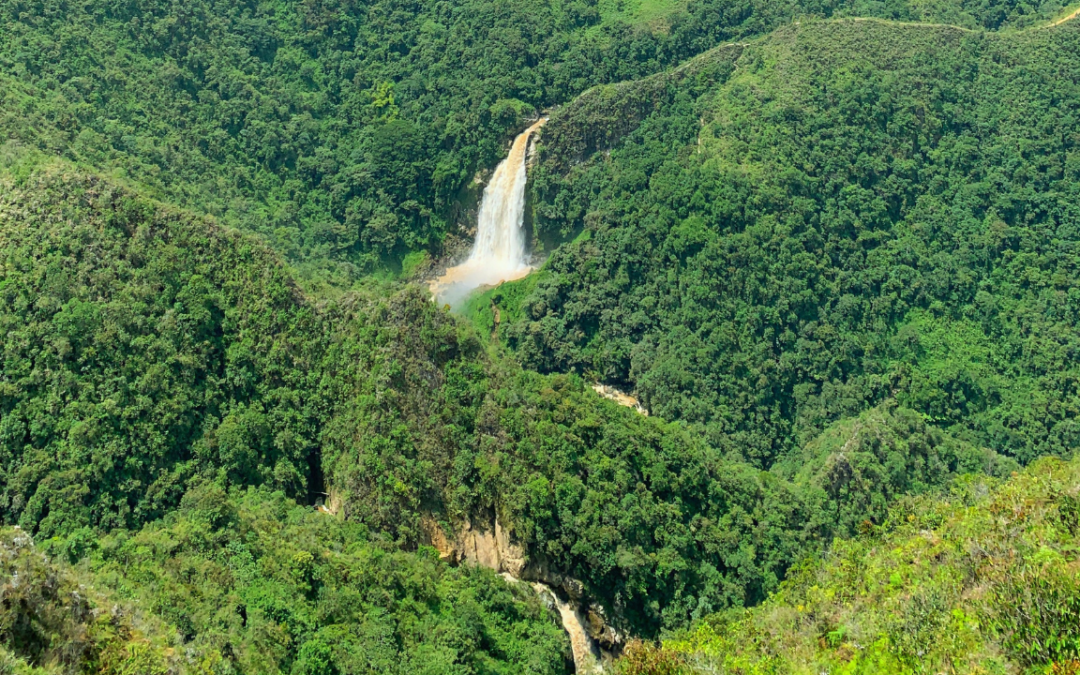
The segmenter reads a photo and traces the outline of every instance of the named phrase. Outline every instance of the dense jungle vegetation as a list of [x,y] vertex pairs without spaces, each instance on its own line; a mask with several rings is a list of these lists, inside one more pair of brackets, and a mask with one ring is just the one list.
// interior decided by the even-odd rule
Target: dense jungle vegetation
[[635,391],[654,414],[685,422],[727,454],[766,468],[784,459],[824,425],[892,398],[960,438],[1025,462],[1046,454],[1069,454],[1080,442],[1078,225],[1080,189],[1080,56],[1077,24],[1004,35],[866,21],[808,22],[780,30],[763,41],[717,49],[668,74],[592,91],[556,115],[544,130],[545,159],[535,174],[535,226],[542,239],[577,238],[554,251],[540,274],[474,302],[474,316],[491,330],[489,305],[496,295],[506,309],[500,331],[526,365],[545,372],[574,370]]
[[[776,585],[786,568],[836,534],[852,533],[862,521],[882,519],[893,496],[928,490],[970,471],[1006,472],[1013,465],[1005,458],[945,435],[891,402],[809,444],[799,472],[783,478],[725,458],[680,425],[645,417],[597,397],[579,377],[528,373],[496,353],[485,354],[480,337],[415,290],[354,292],[335,302],[313,304],[294,286],[281,262],[259,243],[61,164],[32,157],[15,161],[4,184],[0,223],[4,278],[0,296],[4,349],[2,496],[3,519],[59,546],[83,547],[102,531],[135,531],[180,509],[186,496],[210,483],[225,491],[261,486],[309,504],[314,493],[332,485],[346,520],[365,523],[386,544],[413,547],[425,541],[419,521],[432,513],[446,525],[495,509],[529,550],[577,578],[625,627],[645,636],[721,608],[757,601]],[[848,451],[838,466],[833,447],[839,441]]]
[[[74,537],[36,547],[23,530],[0,530],[0,567],[6,576],[0,620],[0,673],[123,673],[133,675],[164,675],[168,673],[295,673],[303,675],[421,673],[567,673],[565,637],[534,593],[508,585],[488,569],[446,566],[432,550],[406,553],[373,541],[366,527],[321,514],[269,491],[228,494],[209,483],[191,491],[166,518],[138,532],[119,530],[107,537]],[[83,565],[72,570],[71,561],[83,558]]]
[[405,3],[396,1],[318,0],[255,2],[140,0],[121,1],[11,0],[0,7],[0,123],[6,135],[137,182],[170,201],[221,217],[226,223],[260,234],[302,270],[309,283],[329,282],[348,286],[366,271],[397,266],[408,251],[439,250],[468,214],[473,175],[501,159],[507,136],[537,110],[566,102],[593,84],[632,79],[661,70],[720,43],[762,33],[799,15],[858,14],[905,20],[937,20],[990,29],[1022,27],[1050,17],[1062,7],[1057,0],[962,2],[819,0],[780,3],[761,0],[580,0],[546,3],[518,0]]
[[905,500],[898,504],[885,524],[854,539],[837,543],[826,557],[794,569],[777,594],[761,606],[719,614],[664,642],[662,650],[642,644],[627,657],[622,673],[682,675],[724,672],[752,673],[1017,672],[1074,672],[1080,662],[1080,581],[1074,565],[1079,532],[1080,501],[1077,496],[1080,468],[1076,461],[1068,462],[1041,460],[1020,475],[1002,483],[974,477],[956,484],[945,497]]
[[[631,673],[974,670],[1066,672],[1076,660],[1076,466],[1040,457],[1069,456],[1080,442],[1078,242],[1080,24],[1036,29],[1063,10],[1059,3],[698,0],[425,3],[12,0],[0,15],[0,673],[571,673],[569,644],[550,602],[490,571],[441,559],[431,525],[452,539],[464,523],[502,522],[532,561],[575,580],[622,634],[642,639],[615,668]],[[474,298],[463,319],[402,279],[459,245],[479,191],[473,176],[493,166],[528,118],[552,107],[532,174],[529,226],[543,269]],[[595,380],[633,390],[652,411],[647,417],[595,395]]]

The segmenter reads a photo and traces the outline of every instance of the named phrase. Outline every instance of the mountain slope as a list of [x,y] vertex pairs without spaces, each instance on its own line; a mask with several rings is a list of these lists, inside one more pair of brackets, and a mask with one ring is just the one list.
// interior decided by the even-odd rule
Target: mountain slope
[[192,476],[221,470],[235,483],[267,482],[298,496],[308,491],[312,407],[308,393],[318,386],[311,376],[317,355],[305,341],[317,321],[276,259],[264,247],[245,244],[236,234],[140,197],[109,182],[57,165],[48,165],[21,178],[5,175],[0,220],[0,299],[4,357],[2,441],[5,520],[50,534],[80,526],[127,527],[160,516],[178,500]]
[[1049,18],[1059,7],[1057,0],[929,3],[921,2],[692,0],[674,3],[489,1],[423,2],[332,0],[249,2],[142,0],[72,3],[62,0],[12,0],[0,9],[0,135],[85,163],[99,171],[121,174],[179,205],[224,217],[232,225],[261,234],[315,282],[328,281],[347,286],[365,271],[396,263],[410,249],[440,251],[457,224],[468,227],[476,196],[471,181],[478,169],[495,166],[508,136],[538,109],[564,103],[590,86],[653,74],[722,42],[762,34],[800,15],[867,15],[906,20],[939,20],[995,30]]
[[36,546],[23,530],[0,529],[0,568],[5,574],[0,612],[0,669],[5,673],[52,675],[84,673],[143,675],[265,673],[324,675],[332,673],[539,673],[554,675],[570,672],[569,644],[552,613],[530,589],[508,585],[488,569],[447,567],[431,550],[408,553],[373,538],[366,527],[317,512],[265,490],[230,495],[210,484],[188,492],[182,504],[164,519],[139,531],[44,540]]
[[689,423],[725,452],[767,468],[829,423],[892,397],[954,433],[1025,462],[1047,453],[1068,453],[1079,444],[1077,250],[1078,240],[1080,72],[1076,21],[1024,33],[990,34],[947,27],[850,20],[800,23],[750,43],[724,46],[666,74],[591,91],[553,116],[543,132],[543,159],[535,175],[534,227],[541,242],[571,241],[554,250],[539,275],[477,301],[477,308],[503,301],[501,333],[527,366],[544,371],[575,370],[635,392],[653,413]]
[[[277,490],[306,505],[325,493],[338,514],[408,549],[435,541],[431,522],[453,539],[467,523],[493,529],[494,520],[554,575],[578,580],[588,601],[604,607],[613,624],[647,636],[721,608],[757,602],[776,586],[790,564],[865,520],[880,521],[891,498],[940,486],[961,472],[1003,470],[1002,458],[933,430],[919,417],[890,405],[808,447],[803,470],[774,475],[723,457],[680,425],[644,416],[598,397],[579,377],[527,373],[495,351],[487,353],[475,333],[414,288],[349,293],[334,301],[314,303],[295,287],[280,260],[256,241],[61,163],[28,159],[8,171],[0,219],[4,280],[0,288],[0,324],[5,332],[0,413],[3,518],[40,537],[81,541],[111,529],[138,529],[175,511],[188,493],[209,482],[227,490],[254,486]],[[830,439],[851,437],[839,453]]]
[[[964,473],[1000,474],[1048,453],[1068,454],[1080,443],[1078,374],[1078,26],[995,34],[976,29],[1026,25],[1058,6],[954,6],[961,27],[802,19],[763,38],[723,45],[669,71],[662,67],[730,38],[746,39],[799,14],[858,11],[852,7],[691,2],[686,7],[470,5],[303,4],[13,3],[0,10],[0,125],[13,140],[0,147],[0,515],[168,628],[158,642],[203,651],[220,672],[330,672],[433,664],[463,673],[565,670],[564,642],[535,598],[477,570],[453,570],[428,547],[470,528],[506,531],[534,562],[619,629],[644,638],[768,598],[795,563],[823,552],[831,540],[880,527],[896,499],[937,490]],[[531,227],[551,255],[539,274],[489,292],[471,306],[481,331],[438,308],[420,288],[361,277],[416,248],[440,249],[473,171],[498,159],[500,140],[531,114],[594,83],[655,72],[651,77],[593,89],[551,115],[534,175]],[[594,395],[594,379],[636,389],[654,415],[647,418]],[[917,20],[926,7],[875,5],[875,13]],[[354,287],[321,298],[308,290],[318,278]],[[664,20],[631,29],[621,12]],[[40,664],[3,633],[11,657]],[[487,339],[503,338],[533,373]],[[325,496],[332,516],[309,508]]]
[[88,672],[117,674],[135,672],[158,675],[176,672],[179,660],[175,655],[176,637],[159,621],[131,612],[115,603],[114,598],[87,588],[69,567],[51,560],[35,547],[32,538],[18,528],[0,528],[0,570],[5,578],[0,590],[0,672],[16,675],[52,675]]
[[[947,497],[901,502],[887,526],[857,539],[836,542],[825,559],[803,565],[768,602],[754,609],[717,616],[664,645],[691,672],[726,673],[915,672],[1073,672],[1080,657],[1077,552],[1080,464],[1045,459],[1003,483],[972,480],[957,484]],[[662,662],[660,655],[641,653],[640,662]]]

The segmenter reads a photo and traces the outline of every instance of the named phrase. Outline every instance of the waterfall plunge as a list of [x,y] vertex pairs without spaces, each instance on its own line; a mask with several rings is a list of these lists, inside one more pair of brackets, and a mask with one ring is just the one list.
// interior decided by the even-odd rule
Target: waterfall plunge
[[444,275],[431,284],[430,289],[438,300],[458,307],[474,289],[522,278],[532,270],[526,263],[523,227],[526,180],[526,153],[530,137],[547,120],[542,118],[515,138],[509,154],[497,167],[483,194],[479,212],[476,240],[469,258],[461,265],[447,269]]

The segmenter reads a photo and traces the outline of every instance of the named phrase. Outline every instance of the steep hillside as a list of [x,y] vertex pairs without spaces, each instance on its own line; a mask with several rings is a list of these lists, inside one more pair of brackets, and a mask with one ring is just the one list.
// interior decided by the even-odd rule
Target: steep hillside
[[726,454],[766,468],[783,459],[827,424],[893,398],[953,434],[1024,462],[1048,453],[1069,453],[1080,444],[1078,248],[1080,188],[1080,23],[1007,34],[861,20],[793,24],[761,40],[720,47],[672,71],[639,81],[594,89],[555,114],[544,129],[542,159],[534,181],[534,225],[538,240],[558,244],[537,276],[495,291],[473,304],[478,311],[502,303],[500,333],[526,365],[542,371],[576,371],[636,393],[650,411],[667,419],[683,420]]
[[3,334],[3,376],[0,394],[4,521],[50,535],[82,526],[125,527],[165,515],[195,476],[218,473],[237,484],[266,483],[305,498],[311,477],[319,352],[310,337],[319,334],[317,318],[272,253],[208,222],[155,203],[96,176],[79,173],[60,163],[0,177],[0,330]]
[[149,675],[164,675],[176,672],[180,665],[174,649],[180,641],[162,622],[131,612],[128,607],[117,605],[114,598],[87,588],[69,566],[56,563],[35,547],[32,538],[17,528],[0,528],[0,568],[4,581],[0,588],[0,672],[13,675],[63,675],[88,672],[115,674],[139,672]]
[[30,158],[7,171],[0,220],[4,280],[0,286],[0,325],[5,333],[0,412],[3,519],[41,537],[82,542],[110,529],[137,529],[176,510],[186,494],[209,482],[227,490],[253,486],[275,489],[306,505],[328,492],[331,509],[406,548],[458,536],[463,527],[493,528],[495,518],[552,579],[572,578],[615,624],[643,636],[719,609],[758,601],[776,586],[790,564],[865,520],[880,521],[891,498],[940,486],[959,473],[1007,468],[996,454],[948,437],[892,403],[809,444],[801,468],[782,477],[725,458],[682,426],[639,414],[600,398],[577,376],[529,374],[496,352],[486,353],[474,332],[412,288],[347,294],[334,302],[313,303],[294,287],[278,258],[253,240],[64,165]]
[[803,565],[768,602],[752,610],[716,615],[682,636],[666,641],[662,652],[642,648],[625,672],[646,673],[880,673],[955,672],[960,673],[1075,672],[1080,657],[1080,640],[1075,629],[1080,618],[1080,578],[1077,569],[1080,463],[1042,460],[1019,475],[1001,483],[979,478],[958,483],[947,496],[901,502],[886,525],[853,540],[837,541],[826,558]]
[[409,553],[383,542],[366,526],[312,510],[265,490],[229,495],[215,486],[203,485],[187,494],[181,506],[164,519],[132,534],[121,532],[86,544],[81,571],[88,580],[139,607],[149,609],[176,632],[185,654],[183,665],[188,672],[328,674],[538,673],[554,675],[570,672],[569,643],[552,612],[530,588],[508,585],[491,570],[467,566],[453,568],[441,562],[431,548]]
[[397,263],[409,250],[439,250],[458,222],[467,226],[475,198],[474,173],[497,162],[507,137],[538,109],[567,102],[589,86],[652,74],[727,40],[762,34],[798,15],[859,14],[906,20],[936,20],[992,29],[1015,27],[1049,17],[1060,8],[1058,1],[928,2],[682,0],[675,2],[617,2],[590,0],[546,3],[480,0],[410,3],[394,1],[323,0],[251,2],[145,0],[73,2],[64,0],[12,0],[0,6],[0,138],[11,138],[125,177],[180,205],[223,217],[230,223],[261,234],[304,271],[306,279],[348,285],[367,270]]
[[[0,523],[0,567],[0,671],[275,673],[563,673],[569,668],[566,638],[533,590],[459,563],[469,541],[514,548],[516,575],[546,583],[584,612],[594,633],[683,637],[627,659],[627,669],[656,660],[676,669],[910,669],[993,663],[1001,673],[1075,658],[1075,533],[1075,467],[1044,461],[988,497],[988,485],[1047,454],[1070,455],[1080,444],[1080,23],[1033,29],[1063,10],[1059,3],[606,2],[285,2],[16,0],[0,7]],[[527,220],[544,268],[474,298],[466,321],[438,306],[422,288],[368,273],[420,267],[426,254],[445,252],[476,195],[475,173],[498,160],[506,137],[541,109],[559,104],[541,133]],[[650,416],[597,396],[596,381],[638,394]],[[828,18],[853,14],[950,25]]]
[[490,571],[472,567],[448,568],[430,550],[407,554],[374,540],[365,526],[346,523],[266,491],[229,495],[214,486],[204,485],[190,493],[164,520],[133,533],[121,530],[108,537],[82,536],[33,542],[24,530],[0,529],[0,568],[6,581],[0,588],[0,672],[16,675],[104,674],[143,675],[278,673],[325,675],[336,673],[533,673],[555,675],[570,672],[569,644],[550,611],[531,590],[509,586]]

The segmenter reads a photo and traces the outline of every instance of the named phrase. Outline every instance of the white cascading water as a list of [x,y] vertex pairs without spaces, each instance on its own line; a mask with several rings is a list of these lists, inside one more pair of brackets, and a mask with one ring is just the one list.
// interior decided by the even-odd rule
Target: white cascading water
[[526,154],[530,137],[547,120],[543,117],[515,138],[509,154],[497,167],[490,182],[485,188],[480,206],[476,239],[469,258],[460,265],[447,269],[444,275],[433,282],[430,287],[433,294],[440,301],[455,307],[460,306],[473,290],[521,278],[531,271],[526,261],[523,227],[526,183]]

